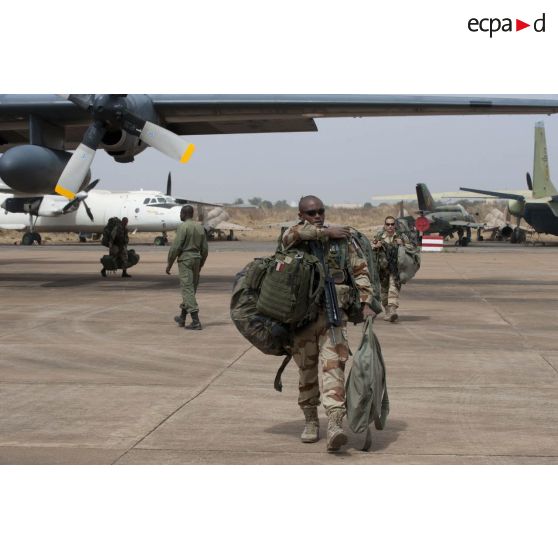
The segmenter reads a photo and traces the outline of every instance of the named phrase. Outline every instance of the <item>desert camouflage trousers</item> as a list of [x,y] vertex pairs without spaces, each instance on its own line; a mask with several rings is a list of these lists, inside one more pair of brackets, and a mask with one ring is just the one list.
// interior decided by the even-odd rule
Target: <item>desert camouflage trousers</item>
[[299,368],[299,392],[298,403],[301,408],[318,406],[320,402],[319,366],[321,365],[322,371],[321,383],[323,398],[323,405],[327,413],[336,408],[345,409],[345,365],[349,355],[349,348],[347,339],[346,318],[343,312],[343,326],[334,328],[335,344],[332,338],[332,328],[327,328],[325,313],[319,313],[318,319],[295,335],[293,357]]
[[200,271],[200,258],[189,258],[189,259],[178,260],[178,266],[180,283],[182,298],[183,301],[181,307],[190,313],[199,311],[198,304],[195,295],[198,287]]
[[400,289],[396,285],[394,276],[390,274],[380,275],[381,297],[381,302],[384,307],[391,305],[398,309],[399,306],[399,299]]

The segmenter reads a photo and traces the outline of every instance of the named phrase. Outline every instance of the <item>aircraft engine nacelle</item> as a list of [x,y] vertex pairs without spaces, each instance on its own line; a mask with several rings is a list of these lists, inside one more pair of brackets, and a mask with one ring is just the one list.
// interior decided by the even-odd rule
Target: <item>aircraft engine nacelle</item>
[[111,130],[109,129],[105,134],[99,147],[103,149],[118,162],[124,163],[133,161],[135,156],[147,147],[138,137],[119,129]]
[[[19,193],[25,193],[34,195],[49,194],[53,193],[58,180],[71,156],[68,152],[35,145],[20,145],[8,149],[0,158],[0,177],[10,188]],[[89,172],[82,186],[89,184],[91,176]]]
[[47,196],[34,198],[8,198],[2,203],[2,208],[9,213],[20,213],[29,214],[42,217],[51,217],[61,215],[65,206],[69,201],[61,196]]
[[524,215],[525,207],[525,203],[524,201],[516,200],[510,200],[509,199],[508,204],[509,213],[514,216],[519,217],[523,217]]
[[[104,135],[100,144],[100,148],[104,149],[115,161],[125,163],[133,161],[135,156],[144,150],[148,146],[135,135],[129,133],[124,129],[120,127],[109,127]],[[158,124],[159,118],[154,108],[151,100],[145,95],[130,95],[118,101],[128,110],[137,116],[145,120]]]

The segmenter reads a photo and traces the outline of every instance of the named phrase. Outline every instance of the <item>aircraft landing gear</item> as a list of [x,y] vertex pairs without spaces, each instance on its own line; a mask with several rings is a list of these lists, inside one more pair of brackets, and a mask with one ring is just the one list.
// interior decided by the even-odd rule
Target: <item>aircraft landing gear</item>
[[525,231],[524,231],[518,227],[516,227],[512,232],[510,238],[510,242],[514,244],[518,244],[523,243],[526,241],[526,235]]
[[164,246],[168,245],[168,237],[166,232],[162,232],[164,233],[160,236],[157,236],[154,240],[154,245],[159,246]]
[[41,236],[39,233],[35,232],[26,232],[22,237],[21,244],[24,245],[31,245],[35,243],[39,245],[41,244],[42,240]]

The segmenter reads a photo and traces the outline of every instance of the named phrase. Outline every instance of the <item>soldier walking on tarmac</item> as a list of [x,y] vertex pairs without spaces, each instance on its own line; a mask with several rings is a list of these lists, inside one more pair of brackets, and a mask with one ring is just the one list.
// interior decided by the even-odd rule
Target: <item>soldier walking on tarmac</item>
[[410,240],[405,234],[396,230],[396,219],[392,216],[385,217],[384,229],[374,237],[372,245],[374,250],[378,250],[378,267],[381,289],[381,300],[385,314],[383,319],[392,323],[398,320],[398,316],[399,298],[401,286],[398,268],[398,246],[404,246],[412,250],[414,246]]
[[[186,205],[181,208],[180,218],[182,222],[177,229],[175,239],[169,250],[166,273],[170,275],[170,271],[175,260],[178,260],[179,277],[182,295],[181,315],[174,317],[179,326],[191,330],[201,330],[202,326],[199,319],[199,309],[195,295],[198,287],[200,271],[205,263],[208,253],[208,245],[205,230],[201,224],[193,220],[194,211],[192,206]],[[192,316],[192,321],[189,325],[185,325],[188,312]]]
[[374,299],[366,260],[351,241],[351,233],[349,227],[324,225],[325,209],[322,201],[314,196],[304,196],[299,203],[299,223],[286,231],[282,238],[283,249],[295,248],[312,252],[312,246],[316,243],[323,247],[322,251],[333,282],[341,318],[339,327],[329,327],[325,299],[321,303],[317,319],[304,328],[295,332],[293,347],[293,357],[299,368],[299,392],[298,403],[305,416],[305,426],[301,436],[302,443],[313,443],[319,440],[318,407],[320,403],[319,366],[321,363],[323,403],[328,418],[327,437],[327,451],[336,451],[348,442],[342,427],[342,421],[346,413],[344,368],[349,355],[346,326],[347,322],[347,309],[352,305],[358,305],[365,317],[375,315],[370,306]]

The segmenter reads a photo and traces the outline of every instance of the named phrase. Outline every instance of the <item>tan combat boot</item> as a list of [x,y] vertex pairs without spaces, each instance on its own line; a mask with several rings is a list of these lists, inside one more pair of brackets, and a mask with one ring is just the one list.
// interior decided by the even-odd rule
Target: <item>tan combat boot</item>
[[345,409],[334,409],[328,413],[327,443],[327,450],[331,452],[335,452],[348,442],[348,439],[342,428],[342,421],[345,414]]
[[385,306],[384,309],[384,313],[383,320],[386,321],[391,321],[390,317],[391,313],[391,307],[389,306]]
[[394,322],[398,320],[397,307],[393,305],[389,305],[388,307],[389,313],[389,321],[393,323]]
[[302,409],[304,413],[305,417],[305,426],[303,431],[301,435],[301,441],[304,443],[313,443],[319,441],[319,425],[318,412],[317,407],[306,407]]

